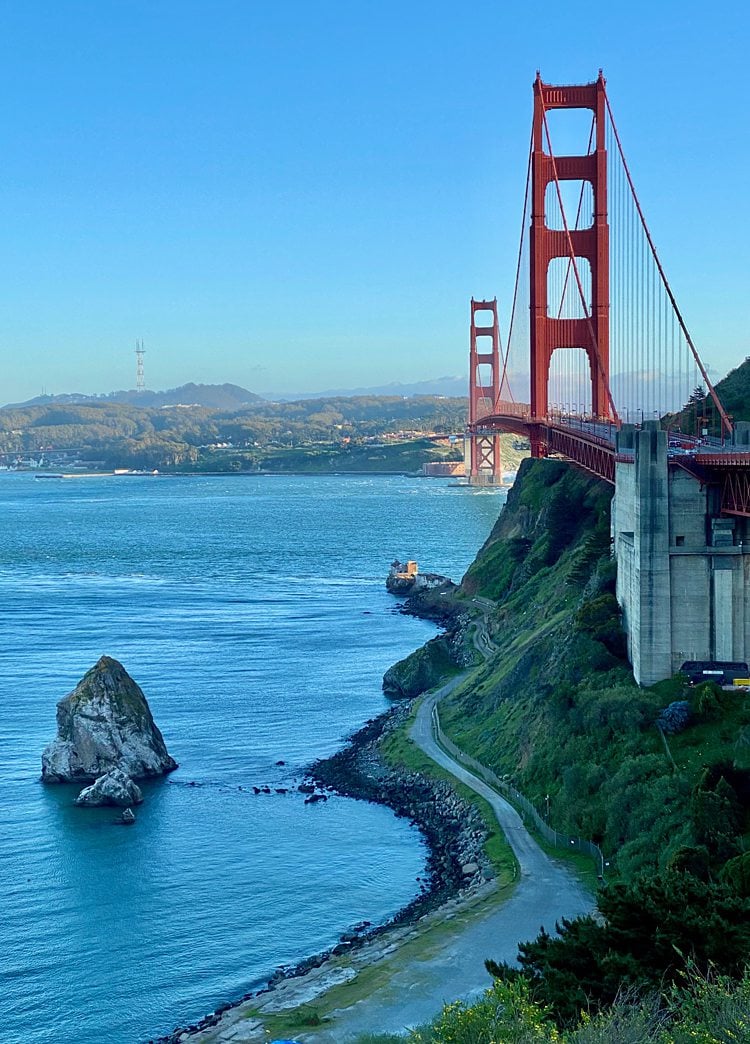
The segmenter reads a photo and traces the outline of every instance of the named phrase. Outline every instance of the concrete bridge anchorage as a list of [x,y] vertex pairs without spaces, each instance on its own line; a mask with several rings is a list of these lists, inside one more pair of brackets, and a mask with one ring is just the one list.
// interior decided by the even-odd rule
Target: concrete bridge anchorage
[[[722,514],[721,489],[714,483],[697,481],[694,467],[683,466],[669,447],[667,431],[661,430],[657,421],[648,421],[639,429],[625,424],[616,437],[615,493],[612,505],[612,537],[617,566],[617,598],[622,610],[629,655],[636,681],[646,686],[671,676],[688,660],[747,661],[750,654],[750,518]],[[747,452],[750,441],[750,424],[737,422],[733,435],[734,444]]]

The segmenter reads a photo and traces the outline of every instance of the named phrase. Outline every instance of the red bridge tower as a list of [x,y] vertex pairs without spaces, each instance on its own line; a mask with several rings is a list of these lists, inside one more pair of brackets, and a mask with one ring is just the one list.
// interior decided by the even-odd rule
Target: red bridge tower
[[[469,437],[470,453],[469,480],[471,484],[500,484],[502,480],[502,468],[499,433],[477,434],[475,426],[485,417],[494,413],[499,396],[501,380],[497,299],[476,301],[472,297],[471,304],[469,401],[469,425],[472,433]],[[480,315],[481,325],[477,326],[477,312],[491,315]],[[478,337],[483,340],[482,349],[478,346]]]
[[[606,93],[601,71],[595,83],[572,86],[554,86],[543,83],[538,73],[534,87],[532,166],[532,209],[530,239],[530,286],[531,414],[533,418],[544,418],[548,413],[548,390],[550,366],[553,353],[560,349],[583,349],[588,357],[591,376],[591,406],[594,417],[613,417],[609,388],[609,230],[607,222],[607,157],[605,145]],[[553,156],[546,114],[551,110],[589,108],[594,113],[595,148],[586,155]],[[573,228],[563,208],[560,183],[566,181],[589,182],[593,191],[594,217],[590,228]],[[562,318],[556,305],[548,300],[548,274],[551,262],[557,258],[568,259],[569,299],[581,304],[579,318]],[[552,228],[547,224],[545,204],[549,185],[562,213],[562,228]],[[590,265],[590,300],[581,301],[589,289],[582,258]]]

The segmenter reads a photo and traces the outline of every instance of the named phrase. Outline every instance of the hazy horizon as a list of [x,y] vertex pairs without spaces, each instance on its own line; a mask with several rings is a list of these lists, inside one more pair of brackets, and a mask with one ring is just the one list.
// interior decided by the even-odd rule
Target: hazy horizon
[[[504,336],[513,285],[536,68],[551,83],[587,82],[602,67],[636,185],[665,267],[696,344],[710,366],[724,373],[750,352],[743,307],[750,246],[737,212],[750,145],[736,130],[733,99],[743,96],[747,8],[732,2],[715,18],[693,3],[596,7],[580,2],[544,12],[479,2],[467,15],[449,4],[314,6],[286,0],[269,8],[223,0],[210,9],[189,0],[151,5],[138,1],[123,5],[6,5],[0,16],[4,105],[0,120],[3,147],[0,341],[4,346],[3,398],[11,402],[70,389],[86,394],[135,384],[135,340],[144,339],[146,384],[153,388],[228,381],[266,393],[287,387],[298,393],[414,382],[466,370],[470,297],[498,297]],[[700,55],[699,72],[687,77],[685,55]]]

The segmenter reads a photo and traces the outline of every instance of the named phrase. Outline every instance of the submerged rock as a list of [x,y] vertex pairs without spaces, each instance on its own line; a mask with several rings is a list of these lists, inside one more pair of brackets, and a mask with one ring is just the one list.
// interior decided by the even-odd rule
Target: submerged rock
[[121,769],[131,780],[160,776],[176,768],[177,764],[167,751],[162,735],[155,723],[143,692],[118,661],[103,655],[95,666],[89,670],[73,691],[57,703],[57,736],[42,753],[42,781],[46,783],[91,782],[115,769]]
[[[129,809],[131,805],[141,803],[143,799],[140,789],[125,771],[116,767],[100,777],[91,785],[82,790],[75,802],[76,805],[89,807],[106,806],[114,806]],[[126,818],[123,812],[123,822],[134,821],[135,817],[130,809],[131,820]]]

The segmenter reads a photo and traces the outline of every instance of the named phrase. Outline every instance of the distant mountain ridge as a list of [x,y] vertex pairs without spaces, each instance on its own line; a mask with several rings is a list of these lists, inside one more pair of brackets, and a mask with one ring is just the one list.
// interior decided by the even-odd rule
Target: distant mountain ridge
[[7,404],[15,408],[45,405],[79,405],[109,403],[151,408],[164,406],[193,405],[224,410],[239,409],[246,405],[264,401],[263,397],[237,385],[226,383],[218,385],[196,384],[191,382],[176,388],[160,392],[150,391],[123,390],[101,395],[89,395],[73,393],[54,395],[42,395],[22,403]]
[[442,377],[410,383],[393,382],[379,386],[342,389],[332,389],[312,392],[288,393],[265,393],[265,398],[275,401],[288,402],[313,399],[344,398],[363,396],[401,396],[405,397],[424,396],[466,397],[468,393],[468,376],[444,376]]
[[81,393],[65,393],[53,395],[40,395],[26,401],[6,404],[6,408],[20,408],[32,406],[65,405],[117,404],[156,408],[163,406],[194,405],[212,409],[231,410],[266,401],[285,403],[305,400],[378,396],[399,397],[430,396],[465,398],[468,393],[467,377],[445,376],[438,378],[409,383],[393,382],[381,386],[294,393],[268,393],[261,395],[234,384],[204,384],[188,383],[176,388],[158,392],[152,391],[121,390],[104,394],[88,395]]

